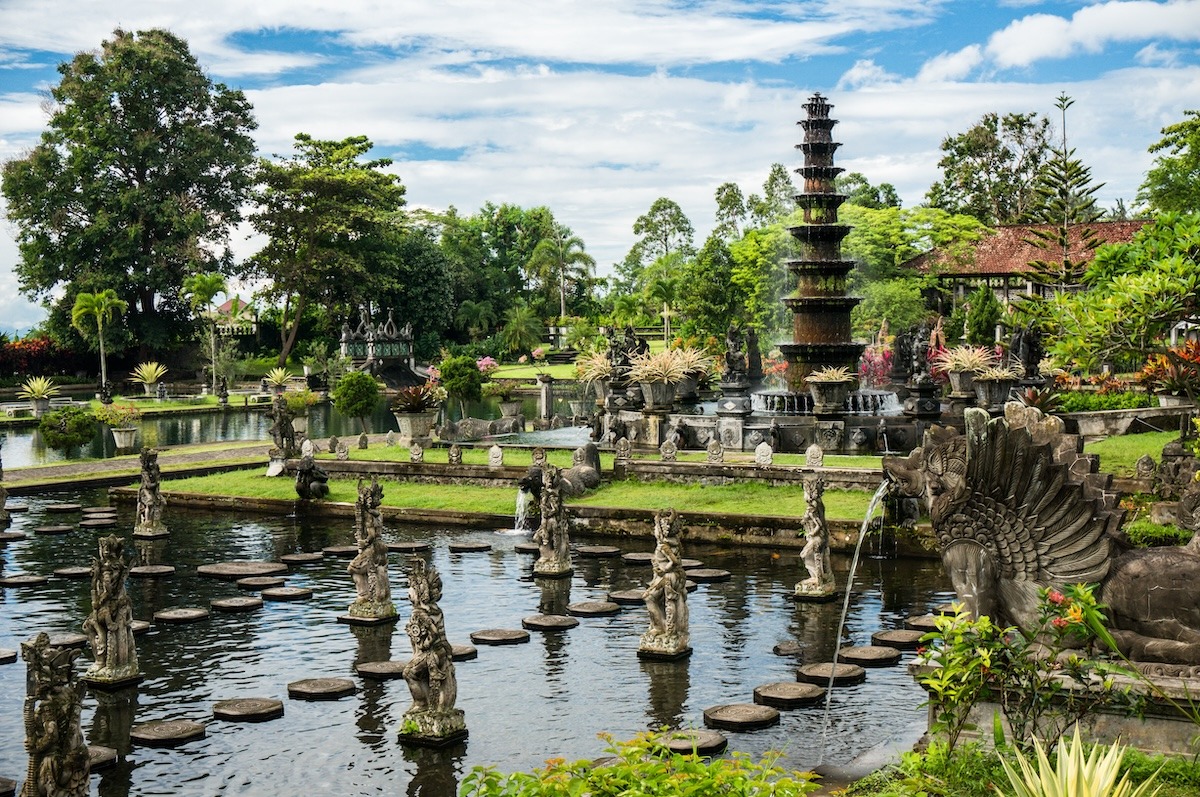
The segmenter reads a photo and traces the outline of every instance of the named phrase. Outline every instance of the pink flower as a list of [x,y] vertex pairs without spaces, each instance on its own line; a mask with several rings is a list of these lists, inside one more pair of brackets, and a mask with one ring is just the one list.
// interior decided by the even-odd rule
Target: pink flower
[[518,363],[523,364],[524,364],[528,362],[528,357],[525,355],[521,355],[518,359]]
[[541,359],[545,356],[545,352],[542,346],[534,349],[531,353],[532,357],[536,360]]
[[1066,619],[1062,617],[1056,617],[1051,620],[1053,626],[1057,629],[1061,630],[1069,626],[1070,622]]
[[1060,592],[1056,590],[1050,590],[1047,595],[1047,599],[1051,604],[1060,605],[1065,601],[1065,596]]

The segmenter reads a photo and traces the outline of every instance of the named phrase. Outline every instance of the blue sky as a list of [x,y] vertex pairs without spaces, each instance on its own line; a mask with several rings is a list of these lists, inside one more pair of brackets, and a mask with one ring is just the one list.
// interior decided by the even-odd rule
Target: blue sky
[[[163,26],[186,38],[210,77],[248,92],[260,126],[255,135],[263,155],[287,153],[296,131],[327,139],[366,134],[404,180],[410,205],[472,212],[488,201],[546,206],[582,237],[604,271],[633,244],[632,223],[660,195],[679,201],[702,239],[713,225],[713,192],[722,182],[736,181],[746,193],[759,190],[773,162],[795,167],[801,102],[815,90],[829,96],[836,107],[839,165],[896,185],[906,205],[918,204],[937,172],[942,137],[963,131],[986,112],[1037,111],[1057,119],[1053,99],[1064,91],[1075,99],[1068,121],[1071,144],[1104,185],[1099,194],[1104,205],[1134,197],[1161,129],[1200,105],[1200,0],[1075,2],[911,0],[805,0],[801,2],[617,0],[384,2],[307,0],[121,0],[0,0],[0,159],[18,156],[36,141],[46,122],[45,90],[57,81],[56,65],[78,51],[95,48],[117,26],[131,31]],[[0,328],[26,328],[43,318],[43,311],[17,294],[12,223],[0,224]],[[231,243],[240,256],[250,255],[259,243],[239,230]]]

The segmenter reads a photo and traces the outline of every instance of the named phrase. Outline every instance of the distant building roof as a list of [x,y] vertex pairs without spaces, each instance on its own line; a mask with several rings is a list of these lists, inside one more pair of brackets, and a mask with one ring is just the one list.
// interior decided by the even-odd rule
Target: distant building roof
[[[948,276],[975,277],[1018,275],[1031,272],[1030,261],[1054,259],[1053,252],[1038,247],[1028,242],[1034,230],[1052,230],[1054,225],[1038,224],[1034,225],[1010,225],[997,227],[992,234],[981,239],[975,246],[973,262],[957,262],[948,258],[942,250],[936,247],[907,261],[902,267],[928,274],[934,267],[940,273]],[[1072,246],[1070,254],[1073,259],[1091,260],[1092,254],[1079,244],[1080,235],[1085,228],[1091,228],[1101,243],[1127,243],[1149,220],[1101,221],[1085,225],[1072,226],[1069,230]]]

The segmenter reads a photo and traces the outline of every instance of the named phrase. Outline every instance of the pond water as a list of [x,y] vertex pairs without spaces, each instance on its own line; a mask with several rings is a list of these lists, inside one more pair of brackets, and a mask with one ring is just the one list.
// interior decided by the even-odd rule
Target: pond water
[[[403,557],[393,554],[392,579],[401,621],[395,628],[356,629],[336,622],[354,596],[344,559],[293,568],[287,583],[316,590],[309,601],[273,603],[247,615],[214,612],[210,620],[188,625],[156,625],[137,641],[145,681],[133,693],[85,697],[82,722],[89,743],[116,747],[123,755],[117,767],[92,776],[93,795],[366,794],[452,795],[462,775],[476,765],[493,764],[506,771],[534,769],[550,757],[585,758],[603,754],[602,731],[624,739],[649,728],[702,726],[704,709],[721,703],[750,702],[755,685],[795,679],[795,659],[773,655],[772,646],[793,639],[803,644],[807,662],[827,661],[833,653],[841,603],[795,605],[788,596],[805,571],[796,554],[691,544],[684,554],[733,573],[730,582],[702,584],[689,598],[694,655],[677,663],[642,662],[635,653],[648,618],[640,605],[608,618],[582,618],[579,627],[558,634],[533,632],[530,644],[479,648],[478,659],[457,664],[459,698],[471,734],[465,744],[439,751],[406,750],[395,737],[411,698],[403,680],[376,682],[355,676],[355,663],[409,657]],[[451,643],[468,643],[472,630],[520,627],[521,619],[547,607],[560,611],[569,602],[603,599],[609,590],[645,586],[651,571],[613,559],[575,559],[575,577],[560,581],[532,580],[532,557],[513,550],[523,536],[424,527],[388,528],[389,539],[431,541],[428,558],[445,580],[444,615]],[[233,583],[198,577],[197,564],[238,559],[275,559],[284,554],[352,542],[352,521],[205,513],[167,508],[171,536],[140,553],[179,568],[175,576],[160,580],[130,580],[128,587],[138,619],[170,606],[207,607],[211,599],[240,593]],[[862,752],[924,722],[923,693],[901,665],[869,670],[865,684],[835,690],[825,763],[845,764]],[[951,599],[938,561],[863,560],[852,597],[843,643],[869,644],[870,634]],[[57,567],[86,564],[95,553],[95,532],[50,537],[32,534],[33,527],[77,519],[45,512],[47,500],[106,504],[103,491],[20,499],[31,511],[14,515],[11,529],[29,532],[28,538],[0,548],[4,574],[50,573]],[[53,577],[43,588],[0,589],[0,648],[15,648],[38,632],[77,632],[89,609],[88,582]],[[784,766],[807,769],[822,759],[822,706],[783,712],[780,726],[750,733],[729,733],[731,749],[757,754],[782,749]],[[21,722],[26,670],[21,661],[0,669],[0,776],[21,778],[26,765]],[[130,725],[158,719],[191,719],[207,723],[207,738],[173,749],[129,748]],[[284,700],[286,716],[261,725],[213,720],[212,704],[221,699],[258,696]],[[358,693],[333,703],[287,700],[290,681],[319,676],[353,677]],[[451,539],[491,542],[491,553],[449,553]],[[121,507],[119,532],[129,540],[133,508]],[[622,550],[650,550],[650,540],[627,540]],[[836,558],[836,576],[844,584],[848,558]]]

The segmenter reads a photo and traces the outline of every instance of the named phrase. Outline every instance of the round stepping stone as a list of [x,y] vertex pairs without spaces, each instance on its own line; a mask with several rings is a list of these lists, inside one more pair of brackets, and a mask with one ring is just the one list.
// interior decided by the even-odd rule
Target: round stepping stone
[[170,576],[175,574],[176,570],[175,566],[165,565],[142,565],[129,568],[129,576],[136,578],[160,578]]
[[640,589],[630,589],[626,590],[619,590],[608,593],[608,597],[609,601],[622,605],[640,605],[644,603],[644,590]]
[[727,738],[717,731],[706,729],[689,729],[670,732],[666,735],[665,742],[666,746],[671,752],[682,755],[714,756],[719,754],[725,750],[728,744]]
[[20,541],[26,539],[26,534],[22,532],[0,532],[0,544],[4,543]]
[[154,613],[153,617],[156,622],[175,624],[182,624],[201,621],[209,618],[210,614],[209,610],[202,608],[178,607],[160,610]]
[[262,590],[260,594],[263,600],[276,601],[296,601],[309,599],[313,596],[314,592],[312,588],[280,586],[282,587],[273,587]]
[[46,525],[33,528],[34,533],[40,535],[58,535],[67,534],[74,531],[75,527],[70,525]]
[[712,568],[695,568],[687,571],[687,576],[690,580],[701,583],[725,582],[731,579],[732,573],[728,570]]
[[311,552],[307,553],[294,553],[282,555],[279,560],[286,565],[301,565],[312,564],[324,561],[325,555],[321,552]]
[[243,612],[256,610],[263,606],[263,598],[252,596],[236,596],[234,597],[220,598],[211,600],[210,605],[212,609],[226,612]]
[[650,566],[652,562],[653,556],[653,552],[631,552],[622,554],[621,558],[626,564],[638,566]]
[[871,636],[872,644],[888,646],[902,650],[914,650],[921,645],[921,639],[924,634],[920,631],[904,629],[896,629],[876,632]]
[[780,711],[768,706],[744,703],[719,705],[703,710],[704,722],[707,727],[739,731],[745,731],[771,727],[780,721]]
[[952,617],[956,616],[961,605],[961,604],[951,603],[939,604],[938,606],[934,607],[932,614],[936,616],[947,616]]
[[236,580],[236,587],[246,590],[259,590],[269,588],[282,587],[286,582],[285,578],[278,576],[252,576]]
[[688,559],[686,558],[681,560],[681,567],[686,570],[691,570],[705,567],[702,561],[694,559]]
[[578,546],[577,552],[581,557],[594,558],[607,558],[619,556],[621,552],[619,548],[615,546],[597,545]]
[[82,566],[59,567],[53,571],[54,576],[71,579],[85,579],[91,577],[91,568]]
[[831,673],[833,674],[832,686],[846,686],[862,683],[866,678],[866,673],[863,667],[839,661],[835,667],[831,661],[803,666],[797,669],[797,681],[823,686],[829,684]]
[[431,549],[431,544],[427,542],[417,541],[405,541],[401,542],[390,542],[385,544],[389,552],[398,553],[418,553],[427,551]]
[[47,576],[28,574],[18,575],[0,577],[0,587],[13,587],[18,588],[39,586],[47,583],[49,579]]
[[0,797],[15,797],[17,785],[17,781],[8,778],[0,777]]
[[621,606],[615,602],[607,601],[585,601],[567,605],[567,613],[573,616],[591,617],[596,616],[609,616],[617,614],[621,612]]
[[778,656],[798,657],[803,655],[804,647],[798,642],[793,640],[779,643],[772,648],[772,652]]
[[44,510],[48,513],[63,514],[67,513],[80,512],[82,509],[82,504],[74,503],[60,502],[62,503],[53,503],[45,505]]
[[815,704],[825,695],[825,689],[814,684],[791,681],[766,684],[755,688],[753,692],[754,703],[784,709],[790,709]]
[[451,656],[453,662],[466,661],[478,658],[478,649],[471,645],[459,644],[451,646],[452,655]]
[[490,551],[492,547],[490,543],[482,542],[467,542],[466,541],[449,543],[448,548],[451,553],[466,553],[485,552]]
[[839,649],[838,654],[839,660],[852,664],[857,664],[864,667],[879,666],[886,666],[897,663],[901,657],[901,651],[895,647],[870,645],[872,646],[850,646]]
[[113,516],[94,516],[88,517],[80,521],[79,527],[83,529],[88,529],[107,528],[116,526],[118,522],[117,518],[114,514]]
[[937,631],[936,622],[934,616],[929,614],[925,615],[908,617],[905,621],[905,625],[907,629],[925,632]]
[[219,701],[213,705],[213,716],[217,719],[239,722],[264,722],[282,717],[284,713],[284,706],[282,701],[273,699],[252,697],[250,698],[238,698]]
[[540,555],[540,546],[534,543],[526,542],[523,542],[514,544],[514,550],[516,553],[530,555]]
[[404,669],[409,662],[405,661],[390,660],[388,661],[366,662],[358,664],[355,668],[357,673],[362,676],[376,680],[389,680],[402,678]]
[[57,647],[82,648],[89,642],[88,637],[81,633],[73,632],[59,632],[49,634],[49,645]]
[[130,731],[130,739],[135,744],[153,747],[172,747],[194,740],[204,738],[206,732],[203,724],[188,720],[164,720],[150,722],[135,726]]
[[342,678],[327,677],[306,679],[289,683],[287,687],[289,696],[294,699],[307,700],[335,700],[352,695],[356,692],[357,688],[353,680]]
[[357,545],[336,545],[324,547],[322,551],[323,556],[337,558],[353,558],[358,555],[359,549]]
[[24,504],[5,504],[4,507],[9,513],[21,513],[29,511],[29,506]]
[[112,766],[117,762],[118,754],[114,748],[97,745],[88,745],[89,763],[89,771],[94,772],[101,771]]
[[106,506],[81,507],[81,513],[86,516],[99,515],[116,514],[118,510],[116,507]]
[[695,592],[698,588],[697,582],[689,579],[685,581],[685,589],[687,593]]
[[579,621],[571,616],[539,614],[527,617],[522,620],[522,627],[529,630],[540,631],[561,631],[579,626]]
[[8,649],[0,649],[0,665],[9,664],[13,663],[16,661],[18,654],[16,650]]
[[131,624],[131,631],[136,637],[146,633],[150,630],[151,625],[148,621],[140,620],[133,620]]
[[514,629],[488,629],[470,633],[470,640],[476,644],[496,646],[526,643],[530,640],[530,635],[527,631]]
[[202,576],[233,580],[249,577],[278,575],[287,573],[287,566],[280,562],[252,561],[235,561],[202,565],[197,568],[197,573]]

